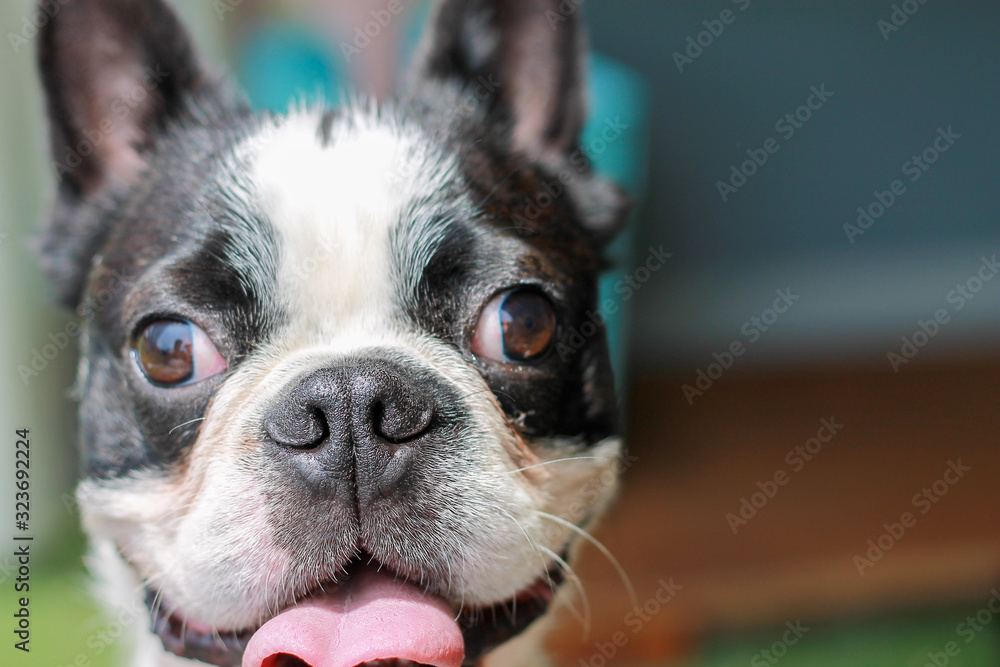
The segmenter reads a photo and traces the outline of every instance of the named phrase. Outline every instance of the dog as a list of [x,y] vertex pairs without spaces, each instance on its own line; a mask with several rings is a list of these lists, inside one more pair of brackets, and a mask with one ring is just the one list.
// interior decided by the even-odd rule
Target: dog
[[622,444],[605,331],[571,336],[596,308],[603,253],[629,206],[621,189],[594,174],[578,143],[585,120],[585,43],[578,12],[561,12],[557,0],[444,0],[436,7],[406,86],[392,102],[353,101],[340,108],[300,105],[283,115],[255,112],[222,80],[202,67],[181,24],[163,0],[76,0],[62,5],[39,35],[39,58],[58,187],[51,218],[39,241],[42,263],[62,304],[85,314],[76,393],[84,476],[76,494],[92,547],[90,561],[118,608],[142,606],[131,664],[143,666],[354,667],[361,665],[546,665],[542,644],[551,606],[567,594],[572,555],[614,496]]

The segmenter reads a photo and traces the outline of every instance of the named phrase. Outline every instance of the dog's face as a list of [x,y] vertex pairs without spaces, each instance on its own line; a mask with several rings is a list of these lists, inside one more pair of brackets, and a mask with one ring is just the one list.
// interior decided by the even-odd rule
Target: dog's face
[[198,68],[179,24],[158,0],[93,0],[66,4],[42,33],[41,55],[60,190],[55,218],[43,241],[43,258],[65,301],[84,315],[85,336],[78,388],[86,477],[78,492],[86,524],[99,547],[120,557],[148,597],[155,630],[170,652],[219,665],[278,665],[271,656],[287,652],[316,667],[395,658],[436,665],[468,664],[516,634],[546,609],[579,530],[599,513],[614,487],[616,406],[603,331],[584,339],[568,336],[595,312],[601,244],[622,214],[618,191],[593,177],[576,144],[584,117],[579,27],[573,15],[552,27],[545,15],[557,2],[446,1],[438,8],[410,90],[394,105],[296,111],[285,117],[255,115],[228,99]]

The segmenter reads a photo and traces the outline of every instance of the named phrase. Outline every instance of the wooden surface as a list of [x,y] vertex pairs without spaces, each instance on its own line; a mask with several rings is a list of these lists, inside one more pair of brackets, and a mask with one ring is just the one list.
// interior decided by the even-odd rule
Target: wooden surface
[[[649,664],[688,654],[707,633],[782,623],[799,618],[817,620],[928,607],[952,602],[986,600],[1000,579],[1000,363],[993,361],[914,366],[896,375],[882,367],[776,376],[756,375],[720,382],[690,407],[680,389],[689,376],[640,379],[631,395],[630,450],[638,459],[628,472],[620,502],[596,533],[630,572],[640,600],[658,613],[637,621],[614,569],[592,548],[584,554],[580,568],[592,608],[593,630],[583,642],[581,624],[566,613],[553,644],[567,665],[593,659],[599,646],[621,633],[613,664]],[[782,469],[789,476],[756,515],[734,533],[725,516],[739,511],[741,501]],[[861,576],[853,557],[865,555],[868,540],[877,540],[905,511],[913,514],[912,526]],[[816,435],[822,419],[832,419],[844,427],[796,472],[786,453]],[[969,468],[935,504],[913,498],[942,478],[951,461]],[[658,588],[671,579],[683,587],[668,605],[652,603]]]

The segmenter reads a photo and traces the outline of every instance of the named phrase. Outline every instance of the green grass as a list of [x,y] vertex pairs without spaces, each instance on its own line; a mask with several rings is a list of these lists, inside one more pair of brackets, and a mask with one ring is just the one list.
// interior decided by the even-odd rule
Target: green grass
[[[0,665],[22,667],[108,667],[121,664],[117,651],[123,631],[121,624],[107,618],[99,611],[89,592],[89,582],[80,568],[40,569],[32,572],[30,605],[31,629],[30,652],[26,653],[13,648],[12,631],[4,629],[4,641],[0,651]],[[4,595],[4,624],[11,628],[14,609],[14,594]]]
[[[785,628],[749,635],[719,637],[709,642],[699,659],[690,663],[690,667],[741,667],[761,665],[788,667],[922,667],[996,667],[1000,664],[1000,615],[969,641],[969,635],[957,635],[956,628],[970,613],[974,614],[980,608],[973,608],[811,626],[809,631],[778,660],[770,662],[759,653],[781,639]],[[955,642],[959,651],[955,657],[940,656],[937,666],[929,658],[928,653],[941,654],[949,642]]]

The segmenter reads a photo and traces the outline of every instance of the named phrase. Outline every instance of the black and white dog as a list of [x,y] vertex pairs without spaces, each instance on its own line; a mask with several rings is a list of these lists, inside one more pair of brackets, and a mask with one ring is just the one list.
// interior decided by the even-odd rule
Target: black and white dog
[[559,0],[443,0],[434,16],[408,89],[391,105],[357,104],[342,109],[302,108],[285,116],[254,114],[199,67],[185,33],[162,0],[73,0],[62,5],[40,36],[40,63],[60,184],[52,223],[41,240],[43,262],[65,304],[87,313],[77,388],[85,477],[77,493],[98,569],[123,604],[143,600],[150,614],[135,651],[134,665],[300,666],[542,664],[540,619],[560,589],[571,552],[612,496],[621,442],[605,335],[568,339],[596,306],[602,247],[620,222],[626,202],[618,189],[594,176],[577,144],[585,117],[582,37],[578,12],[559,13]]

